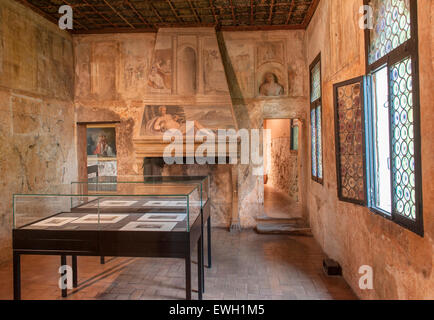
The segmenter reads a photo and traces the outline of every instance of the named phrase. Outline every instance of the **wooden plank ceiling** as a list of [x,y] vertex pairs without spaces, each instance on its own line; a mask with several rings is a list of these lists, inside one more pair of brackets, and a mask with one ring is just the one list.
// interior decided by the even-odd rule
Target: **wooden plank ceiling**
[[73,33],[141,32],[154,32],[161,27],[189,27],[206,26],[228,31],[247,30],[300,29],[305,29],[309,23],[318,5],[319,0],[16,0],[42,15],[56,24],[60,16],[58,10],[61,5],[70,5],[73,9]]

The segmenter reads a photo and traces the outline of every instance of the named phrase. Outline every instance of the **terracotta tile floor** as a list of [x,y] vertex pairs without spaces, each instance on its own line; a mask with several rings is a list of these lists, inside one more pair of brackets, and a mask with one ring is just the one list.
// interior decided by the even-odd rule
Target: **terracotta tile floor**
[[[222,229],[213,229],[213,268],[205,270],[206,281],[204,299],[347,299],[357,298],[342,278],[329,278],[323,274],[321,266],[324,255],[313,238],[303,237],[292,237],[284,235],[260,235],[251,230],[245,230],[240,234],[232,234]],[[67,299],[185,299],[184,261],[175,259],[133,258],[106,258],[106,265],[99,265],[99,257],[78,257],[79,275],[79,288],[71,290]],[[22,299],[62,299],[57,285],[59,277],[57,271],[61,259],[56,256],[22,256]],[[0,267],[0,299],[12,299],[12,267],[10,263]],[[196,263],[192,267],[193,290],[197,288]],[[197,292],[193,291],[193,299],[197,299]]]

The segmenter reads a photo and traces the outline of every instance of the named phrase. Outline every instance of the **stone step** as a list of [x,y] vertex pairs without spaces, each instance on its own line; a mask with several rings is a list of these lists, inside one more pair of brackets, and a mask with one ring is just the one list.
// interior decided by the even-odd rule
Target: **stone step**
[[284,218],[272,217],[265,215],[264,215],[256,218],[256,221],[266,223],[288,223],[305,224],[304,219],[300,217],[292,217]]
[[312,237],[311,228],[307,226],[294,223],[279,223],[273,222],[275,223],[258,223],[255,229],[256,232],[260,234],[284,234],[296,236],[305,236]]

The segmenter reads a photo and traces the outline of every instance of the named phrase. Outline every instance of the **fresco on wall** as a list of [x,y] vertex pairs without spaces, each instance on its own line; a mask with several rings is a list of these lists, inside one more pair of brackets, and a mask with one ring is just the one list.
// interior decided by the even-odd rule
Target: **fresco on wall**
[[224,92],[225,94],[228,90],[224,69],[221,60],[220,55],[217,48],[211,48],[211,49],[203,51],[204,67],[204,74],[205,93],[219,93]]
[[200,126],[215,131],[218,129],[235,129],[234,122],[231,110],[229,106],[225,107],[205,106],[198,107],[192,106],[184,106],[186,117],[189,121],[194,121],[200,124]]
[[276,62],[282,64],[284,64],[284,55],[283,42],[265,42],[260,44],[259,44],[257,48],[257,62],[258,66],[260,66],[265,63],[272,62]]
[[180,130],[185,135],[185,129],[186,121],[194,121],[194,130],[208,129],[215,132],[219,129],[234,129],[235,127],[231,111],[229,107],[214,107],[210,106],[200,107],[194,106],[148,105],[150,106],[145,106],[140,133],[141,136],[153,136],[164,135],[165,132],[172,129]]
[[233,66],[236,71],[239,85],[241,89],[246,95],[250,97],[255,95],[254,64],[254,46],[249,43],[244,43],[238,44],[234,43],[232,44],[234,53],[230,58],[234,61]]
[[151,63],[150,58],[152,55],[152,50],[148,49],[153,45],[152,41],[143,40],[137,41],[137,39],[132,39],[121,43],[120,42],[122,64],[123,72],[120,80],[125,93],[128,92],[128,96],[137,96],[139,92],[143,92],[147,84],[147,79],[149,72],[149,68]]
[[282,96],[284,93],[284,88],[279,82],[279,80],[276,74],[272,72],[266,72],[264,76],[263,77],[262,83],[259,88],[259,92],[261,96],[273,97]]
[[235,69],[237,72],[239,80],[239,83],[241,90],[246,92],[251,93],[251,88],[253,84],[253,64],[251,60],[251,56],[248,54],[240,54],[235,56]]
[[114,99],[117,91],[116,80],[116,72],[117,74],[116,62],[118,58],[118,43],[115,41],[103,41],[94,43],[92,49],[91,78],[91,92],[102,99]]
[[151,89],[151,91],[157,91],[170,92],[172,85],[172,49],[160,49],[155,51],[154,60],[150,68],[150,71],[148,79],[148,85]]
[[173,129],[181,130],[185,125],[186,119],[183,107],[175,106],[154,105],[152,106],[145,106],[142,122],[141,135],[163,135],[167,131]]

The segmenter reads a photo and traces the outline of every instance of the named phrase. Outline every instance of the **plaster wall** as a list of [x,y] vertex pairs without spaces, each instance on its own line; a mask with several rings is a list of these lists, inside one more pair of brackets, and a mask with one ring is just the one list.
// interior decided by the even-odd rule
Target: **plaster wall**
[[[434,11],[434,1],[418,1],[419,55],[422,150],[423,207],[425,236],[422,238],[390,221],[372,213],[367,208],[339,201],[337,195],[337,189],[334,129],[333,84],[365,74],[364,32],[358,27],[359,15],[359,7],[363,4],[361,0],[322,0],[307,30],[306,37],[306,49],[308,64],[321,52],[322,59],[323,127],[324,186],[312,181],[308,182],[308,198],[307,202],[313,234],[328,256],[338,261],[342,266],[345,279],[360,298],[367,299],[434,299],[434,271],[433,266],[434,240],[434,198],[433,194],[434,162],[432,155],[434,144],[431,138],[434,134],[432,104],[434,98],[432,78],[433,70],[433,45],[432,30]],[[374,290],[360,290],[359,285],[359,268],[363,265],[372,266],[374,274]]]
[[268,180],[267,184],[287,195],[292,201],[297,202],[298,198],[298,153],[297,151],[292,151],[290,144],[291,135],[290,131],[291,123],[290,119],[266,119],[264,122],[264,129],[267,129],[271,130],[270,140],[264,139],[264,164],[265,170],[268,175]]
[[0,4],[0,264],[11,257],[12,204],[12,194],[17,193],[41,191],[49,186],[69,183],[77,174],[74,142],[73,63],[72,37],[35,13],[14,1],[2,0]]

